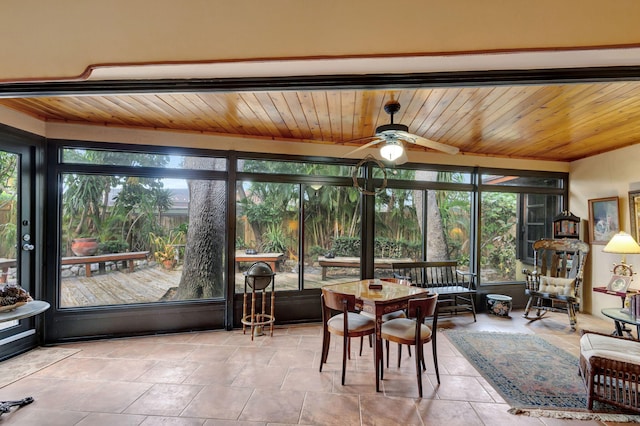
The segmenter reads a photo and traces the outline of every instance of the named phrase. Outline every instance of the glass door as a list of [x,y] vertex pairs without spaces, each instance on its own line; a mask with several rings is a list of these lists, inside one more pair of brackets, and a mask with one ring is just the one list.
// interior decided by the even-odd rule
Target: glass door
[[[33,235],[33,224],[31,202],[36,198],[29,196],[34,194],[31,175],[32,168],[32,149],[27,146],[16,146],[6,145],[0,140],[0,307],[0,311],[11,309],[10,305],[15,303],[5,290],[12,286],[20,286],[35,298],[32,265],[36,247]],[[37,342],[34,317],[21,320],[0,322],[0,360],[35,346]]]

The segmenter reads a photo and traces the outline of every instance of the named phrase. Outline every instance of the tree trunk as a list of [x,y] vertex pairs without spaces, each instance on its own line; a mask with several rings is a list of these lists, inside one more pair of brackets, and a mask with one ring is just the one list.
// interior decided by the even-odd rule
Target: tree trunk
[[[186,241],[183,270],[176,296],[178,300],[220,297],[224,296],[224,283],[223,279],[224,261],[224,255],[226,244],[226,185],[224,181],[215,181],[195,180],[188,183],[190,196],[189,213],[189,223]],[[225,165],[225,159],[198,158],[186,160],[189,164],[185,164],[185,168],[208,169],[219,169]]]
[[[444,237],[444,226],[437,202],[435,190],[427,190],[427,224],[428,228],[425,233],[427,241],[427,261],[446,260],[447,252],[446,241]],[[424,191],[418,190],[414,192],[416,203],[416,209],[417,217],[420,229],[424,229],[423,216],[423,197]],[[416,180],[430,180],[434,181],[437,177],[437,172],[421,171],[416,171]]]

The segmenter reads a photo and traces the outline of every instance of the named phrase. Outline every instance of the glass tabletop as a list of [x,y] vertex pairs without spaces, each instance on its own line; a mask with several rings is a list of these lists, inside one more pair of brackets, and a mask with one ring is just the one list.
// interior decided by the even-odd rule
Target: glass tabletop
[[630,324],[640,325],[640,317],[633,316],[626,310],[619,308],[606,308],[601,310],[601,313],[605,316],[615,320]]

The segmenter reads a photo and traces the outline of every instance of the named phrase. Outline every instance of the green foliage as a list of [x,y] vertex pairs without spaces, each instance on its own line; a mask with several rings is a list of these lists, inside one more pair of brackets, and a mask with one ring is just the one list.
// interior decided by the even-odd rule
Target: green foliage
[[101,254],[115,253],[126,252],[129,248],[127,242],[123,240],[109,240],[111,241],[100,242],[98,246],[98,253]]
[[480,257],[482,269],[494,269],[498,276],[496,279],[500,281],[513,279],[516,265],[516,258],[517,194],[511,193],[484,193],[482,201],[482,232]]
[[[374,244],[374,253],[375,257],[398,258],[410,257],[415,259],[420,251],[420,243],[409,242],[402,240],[396,240],[384,238],[376,238]],[[356,257],[360,256],[361,250],[360,251],[361,243],[359,237],[336,237],[333,241],[330,251],[336,256]]]

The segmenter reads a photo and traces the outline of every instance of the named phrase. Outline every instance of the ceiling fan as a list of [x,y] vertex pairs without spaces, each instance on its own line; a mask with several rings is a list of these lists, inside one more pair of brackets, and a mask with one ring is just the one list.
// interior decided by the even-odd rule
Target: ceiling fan
[[408,126],[401,124],[394,123],[393,117],[400,109],[401,106],[397,101],[393,100],[385,104],[384,109],[390,116],[390,123],[376,127],[376,135],[362,139],[374,139],[367,143],[348,153],[347,156],[380,143],[384,143],[380,149],[380,155],[384,160],[396,164],[402,164],[408,160],[406,154],[404,144],[409,143],[444,152],[453,155],[459,152],[458,148],[431,140],[425,138],[408,132]]

